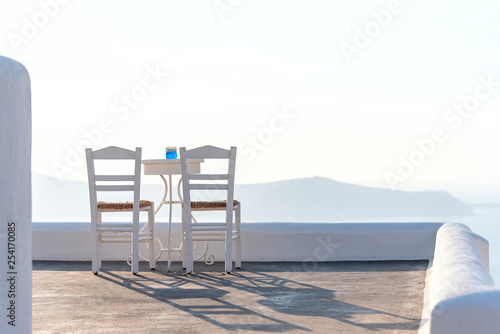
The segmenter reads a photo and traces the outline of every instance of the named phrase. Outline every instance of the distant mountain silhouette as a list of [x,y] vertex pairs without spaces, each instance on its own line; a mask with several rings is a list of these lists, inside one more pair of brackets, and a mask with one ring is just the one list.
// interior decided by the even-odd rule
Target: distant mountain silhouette
[[242,204],[246,219],[250,221],[264,219],[270,221],[285,221],[296,222],[300,221],[323,222],[358,219],[377,219],[391,217],[431,217],[462,216],[475,214],[472,209],[446,192],[442,191],[430,191],[414,192],[396,191],[385,189],[368,187],[344,183],[321,177],[308,178],[283,181],[264,184],[238,185],[235,191]]
[[[440,191],[407,192],[368,187],[344,183],[321,177],[315,177],[260,184],[236,185],[235,193],[238,200],[242,200],[243,221],[252,222],[332,222],[359,219],[371,219],[376,220],[401,217],[431,217],[462,216],[474,214],[472,209],[446,192]],[[89,221],[88,183],[68,180],[61,181],[56,178],[33,173],[33,221]],[[143,184],[142,197],[153,200],[157,207],[163,195],[163,186],[159,181],[158,185]],[[168,221],[168,210],[160,210],[157,221]],[[178,206],[174,208],[174,220],[180,221],[180,210]]]

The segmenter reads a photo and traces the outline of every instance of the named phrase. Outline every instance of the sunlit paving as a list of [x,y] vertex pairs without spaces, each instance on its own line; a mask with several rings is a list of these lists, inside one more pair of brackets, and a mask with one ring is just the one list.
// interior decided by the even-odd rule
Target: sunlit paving
[[500,3],[486,0],[462,1],[361,0],[357,1],[203,0],[97,1],[25,0],[0,3],[0,220],[0,334],[113,333],[341,333],[488,334],[500,332],[500,247],[500,48],[498,43]]
[[218,263],[212,266],[201,264],[193,275],[186,275],[180,265],[174,264],[169,273],[164,263],[155,271],[149,271],[146,265],[137,277],[130,273],[128,266],[115,262],[106,264],[107,269],[102,271],[97,278],[89,274],[90,262],[35,262],[33,269],[34,280],[33,301],[33,327],[35,331],[86,332],[125,332],[131,328],[136,328],[145,333],[183,333],[284,332],[393,333],[417,333],[419,327],[423,300],[423,290],[427,261],[384,261],[380,262],[329,262],[315,265],[313,270],[309,270],[300,262],[277,263],[273,262],[259,263],[252,261],[230,275],[225,274],[223,263]]

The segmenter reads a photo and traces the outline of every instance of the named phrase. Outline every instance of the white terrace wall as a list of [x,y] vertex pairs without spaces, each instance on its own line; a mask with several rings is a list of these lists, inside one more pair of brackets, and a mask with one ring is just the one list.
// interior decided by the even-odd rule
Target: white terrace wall
[[439,230],[436,237],[436,244],[433,261],[429,265],[426,280],[424,307],[421,326],[419,334],[475,334],[500,333],[500,289],[495,287],[487,268],[488,257],[487,250],[488,244],[486,240],[475,234],[466,226],[461,224],[445,224]]
[[31,189],[31,100],[30,81],[28,73],[24,66],[11,59],[0,56],[0,154],[1,162],[0,185],[0,243],[1,247],[0,258],[0,333],[30,333],[32,324],[31,311]]
[[[335,223],[331,224],[297,223],[243,223],[242,228],[242,261],[298,261],[302,262],[343,261],[397,260],[427,260],[433,257],[435,236],[442,223]],[[33,260],[40,260],[91,261],[90,246],[90,223],[33,223]],[[103,260],[122,260],[130,254],[130,245],[103,244]],[[224,242],[211,242],[208,254],[213,254],[218,262],[224,259]],[[155,227],[157,237],[166,248],[168,224],[158,222]],[[178,248],[181,237],[181,225],[173,223],[173,246]],[[181,260],[178,253],[173,256],[173,260]],[[166,260],[166,255],[159,260]],[[143,254],[148,254],[144,249]]]

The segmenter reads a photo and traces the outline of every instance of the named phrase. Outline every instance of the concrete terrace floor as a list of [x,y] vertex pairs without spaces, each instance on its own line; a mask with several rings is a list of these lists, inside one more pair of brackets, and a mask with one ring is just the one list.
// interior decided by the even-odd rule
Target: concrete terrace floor
[[170,273],[166,271],[166,263],[160,261],[156,271],[150,271],[145,263],[141,263],[141,272],[134,276],[125,262],[104,262],[101,274],[92,275],[90,262],[60,262],[34,261],[33,266],[33,333],[265,333],[269,332],[292,333],[417,333],[421,317],[425,277],[428,261],[331,262],[315,263],[289,262],[248,262],[230,275],[224,273],[223,262],[208,266],[203,263],[195,263],[195,274],[186,276],[179,263],[173,263]]

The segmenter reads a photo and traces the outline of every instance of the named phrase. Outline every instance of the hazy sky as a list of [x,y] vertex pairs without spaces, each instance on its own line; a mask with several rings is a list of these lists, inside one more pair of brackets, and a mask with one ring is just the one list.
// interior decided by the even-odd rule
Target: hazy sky
[[114,145],[131,148],[142,145],[144,158],[164,158],[164,146],[236,145],[239,149],[238,183],[257,183],[318,175],[350,183],[406,190],[438,189],[447,190],[467,201],[482,200],[498,201],[500,197],[500,19],[500,5],[490,0],[468,1],[348,1],[320,0],[86,1],[26,1],[0,0],[0,54],[21,61],[31,73],[33,100],[33,171],[65,179],[87,180],[82,149],[90,144],[95,148]]

